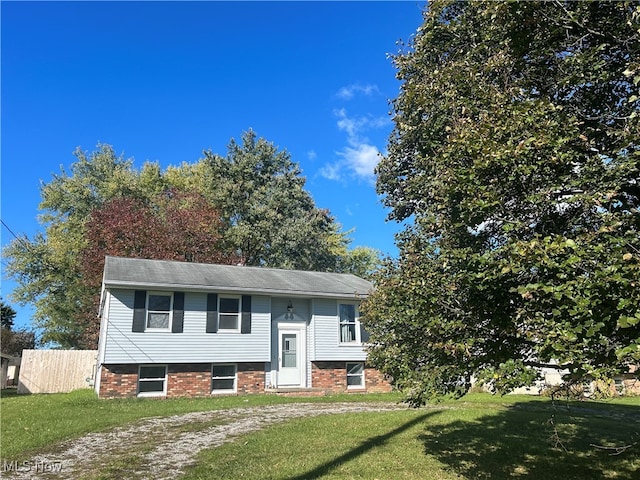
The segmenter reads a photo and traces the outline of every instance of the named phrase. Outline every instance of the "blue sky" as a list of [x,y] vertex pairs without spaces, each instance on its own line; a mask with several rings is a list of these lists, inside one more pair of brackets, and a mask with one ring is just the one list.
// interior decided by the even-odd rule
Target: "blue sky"
[[[424,1],[375,2],[1,2],[1,217],[13,232],[31,237],[43,227],[37,221],[41,182],[49,182],[54,174],[73,163],[75,147],[94,152],[98,143],[108,143],[139,167],[146,161],[158,161],[163,167],[199,160],[204,149],[225,155],[229,140],[250,129],[290,154],[300,165],[317,206],[329,209],[346,231],[353,228],[352,245],[367,245],[394,256],[394,234],[400,227],[385,221],[387,213],[375,192],[373,169],[392,129],[389,101],[398,95],[400,85],[388,55],[398,52],[421,24]],[[28,324],[31,310],[10,302],[18,312],[17,325]],[[7,299],[16,284],[3,277],[1,296]],[[13,240],[11,233],[2,226],[2,246]]]

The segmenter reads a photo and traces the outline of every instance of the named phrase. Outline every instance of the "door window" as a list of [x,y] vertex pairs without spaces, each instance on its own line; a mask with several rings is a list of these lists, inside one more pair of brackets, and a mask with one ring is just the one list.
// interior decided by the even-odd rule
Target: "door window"
[[296,337],[298,336],[295,333],[291,334],[282,334],[282,367],[291,367],[295,368],[297,365],[297,342]]

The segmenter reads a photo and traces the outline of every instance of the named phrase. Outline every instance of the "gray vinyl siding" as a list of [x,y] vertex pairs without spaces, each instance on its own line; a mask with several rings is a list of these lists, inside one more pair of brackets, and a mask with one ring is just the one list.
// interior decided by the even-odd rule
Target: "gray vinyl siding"
[[313,315],[312,326],[314,338],[313,346],[315,351],[312,359],[318,361],[364,361],[367,357],[362,345],[339,345],[338,300],[328,299],[316,299],[313,303]]
[[130,363],[153,363],[270,362],[270,302],[268,296],[252,296],[252,320],[251,333],[247,334],[222,332],[205,334],[207,293],[186,292],[184,307],[184,329],[182,333],[160,332],[132,333],[134,290],[122,289],[112,289],[108,298],[109,303],[106,329],[105,356],[103,362],[107,364]]

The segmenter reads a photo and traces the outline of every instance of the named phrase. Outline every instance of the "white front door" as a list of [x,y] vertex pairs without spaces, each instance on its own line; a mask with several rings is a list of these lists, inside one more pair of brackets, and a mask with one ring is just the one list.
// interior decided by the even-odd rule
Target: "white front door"
[[279,328],[278,340],[279,346],[278,368],[277,381],[278,387],[299,387],[304,386],[305,354],[304,343],[304,327],[295,328],[293,325]]

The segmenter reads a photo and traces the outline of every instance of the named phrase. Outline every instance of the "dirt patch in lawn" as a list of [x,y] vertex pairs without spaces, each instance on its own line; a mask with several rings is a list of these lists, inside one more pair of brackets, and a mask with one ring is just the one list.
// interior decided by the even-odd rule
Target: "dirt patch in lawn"
[[148,418],[131,424],[104,432],[91,433],[82,437],[58,445],[48,453],[35,456],[27,461],[17,465],[16,471],[3,473],[3,477],[13,479],[48,478],[95,480],[118,478],[163,480],[176,478],[183,472],[185,467],[194,463],[197,455],[201,450],[215,447],[231,441],[241,435],[259,430],[265,427],[291,419],[321,415],[395,410],[407,408],[396,404],[382,403],[337,403],[333,404],[299,403],[190,413],[176,416]]

